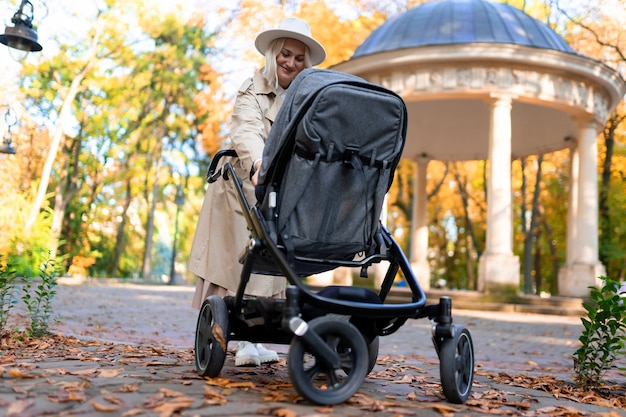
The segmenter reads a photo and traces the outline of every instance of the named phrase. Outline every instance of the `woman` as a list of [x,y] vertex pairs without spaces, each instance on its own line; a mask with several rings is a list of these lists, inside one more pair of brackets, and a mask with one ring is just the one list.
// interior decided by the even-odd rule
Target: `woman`
[[[317,65],[324,61],[326,54],[321,44],[312,37],[308,24],[303,20],[291,17],[282,21],[278,27],[261,32],[255,40],[256,49],[265,56],[265,66],[244,82],[238,90],[230,124],[230,143],[239,156],[230,160],[238,177],[243,180],[243,188],[249,202],[255,202],[254,189],[257,171],[260,167],[264,144],[283,100],[284,94],[293,80],[303,69]],[[241,267],[239,256],[249,239],[246,223],[232,186],[225,181],[219,180],[207,187],[207,191],[200,214],[188,262],[188,269],[198,276],[192,306],[199,309],[207,296],[214,294],[222,297],[235,294],[240,281]],[[236,366],[256,365],[278,361],[277,353],[267,349],[261,344],[245,342],[239,342],[235,362]],[[246,294],[259,297],[284,297],[285,278],[262,275],[252,275],[246,289]]]

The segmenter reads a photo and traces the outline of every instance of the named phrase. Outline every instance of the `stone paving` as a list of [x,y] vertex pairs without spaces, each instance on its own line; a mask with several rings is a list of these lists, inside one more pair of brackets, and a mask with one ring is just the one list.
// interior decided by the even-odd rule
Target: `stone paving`
[[[281,362],[256,368],[235,368],[230,352],[220,376],[212,379],[199,378],[193,365],[193,346],[197,311],[190,307],[193,288],[185,286],[117,284],[95,281],[79,285],[59,285],[53,304],[56,319],[51,329],[58,335],[73,336],[81,342],[62,351],[50,348],[54,339],[35,347],[33,356],[13,360],[0,352],[0,416],[14,417],[57,416],[296,416],[308,417],[329,416],[481,416],[490,414],[529,416],[626,416],[626,410],[603,404],[583,404],[563,395],[557,396],[539,389],[544,378],[572,381],[572,353],[576,350],[582,326],[579,317],[468,310],[453,310],[454,321],[467,327],[471,332],[475,347],[476,372],[472,396],[465,405],[449,404],[440,393],[438,360],[430,338],[430,323],[426,319],[410,321],[394,334],[381,338],[378,363],[357,394],[344,404],[326,407],[308,404],[301,399],[290,384],[285,364],[288,345],[268,345],[280,352]],[[626,387],[624,374],[618,372],[611,376],[613,382]],[[24,312],[20,305],[15,313]],[[517,378],[517,386],[510,383]]]

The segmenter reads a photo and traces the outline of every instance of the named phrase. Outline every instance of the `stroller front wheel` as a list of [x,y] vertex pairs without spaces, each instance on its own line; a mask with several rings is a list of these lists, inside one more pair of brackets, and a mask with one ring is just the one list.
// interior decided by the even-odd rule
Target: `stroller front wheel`
[[459,404],[464,403],[470,395],[473,381],[474,369],[474,356],[473,343],[469,330],[459,325],[455,325],[453,336],[444,338],[439,341],[440,376],[444,395],[448,401]]
[[195,338],[195,363],[198,374],[202,376],[214,377],[219,374],[225,362],[228,339],[228,310],[223,299],[215,295],[210,295],[203,303],[201,307],[197,322]]
[[344,320],[338,320],[331,317],[319,317],[308,322],[309,330],[317,333],[327,346],[337,353],[340,359],[340,364],[336,368],[325,365],[323,361],[318,360],[315,355],[301,338],[295,337],[290,346],[288,360],[288,369],[291,380],[296,390],[307,400],[316,404],[328,405],[341,403],[349,399],[360,387],[368,371],[369,352],[365,340],[359,330],[352,324]]

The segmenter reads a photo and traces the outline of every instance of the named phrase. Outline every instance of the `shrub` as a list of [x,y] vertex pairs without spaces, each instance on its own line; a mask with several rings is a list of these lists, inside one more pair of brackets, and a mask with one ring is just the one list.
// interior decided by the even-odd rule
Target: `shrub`
[[624,297],[626,293],[622,291],[618,283],[606,277],[600,277],[603,281],[602,288],[591,287],[590,301],[582,303],[588,315],[582,318],[584,329],[579,339],[582,344],[574,354],[575,378],[577,383],[584,388],[597,388],[602,382],[603,375],[610,369],[618,355],[626,354],[625,347],[626,337],[624,331],[626,327],[626,313],[624,307]]
[[0,336],[4,331],[4,325],[5,327],[11,308],[17,303],[18,299],[16,295],[15,274],[14,269],[9,260],[5,262],[2,255],[0,253]]
[[56,293],[55,288],[57,284],[57,278],[59,275],[59,267],[54,260],[47,259],[41,264],[39,276],[40,281],[34,290],[31,280],[26,279],[24,287],[22,299],[28,308],[31,322],[31,336],[36,337],[40,337],[48,334],[49,323],[52,310],[51,301]]

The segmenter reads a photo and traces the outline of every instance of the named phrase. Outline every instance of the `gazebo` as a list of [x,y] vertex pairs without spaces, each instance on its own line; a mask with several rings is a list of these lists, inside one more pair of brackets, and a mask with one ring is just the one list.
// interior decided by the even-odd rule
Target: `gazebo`
[[357,75],[397,92],[407,103],[409,124],[403,157],[413,160],[417,167],[414,196],[411,262],[423,288],[429,288],[430,269],[427,261],[428,235],[426,220],[426,176],[428,161],[489,160],[486,244],[484,253],[479,260],[478,290],[489,293],[518,293],[520,284],[520,264],[512,249],[513,241],[511,162],[515,158],[570,148],[571,162],[567,227],[567,259],[559,274],[559,295],[577,297],[589,295],[588,287],[596,284],[604,269],[598,258],[598,198],[596,137],[605,125],[608,114],[616,108],[626,92],[626,85],[620,75],[602,63],[577,53],[548,26],[510,5],[483,0],[445,0],[426,3],[388,20],[369,36],[349,60],[336,65],[332,69]]

